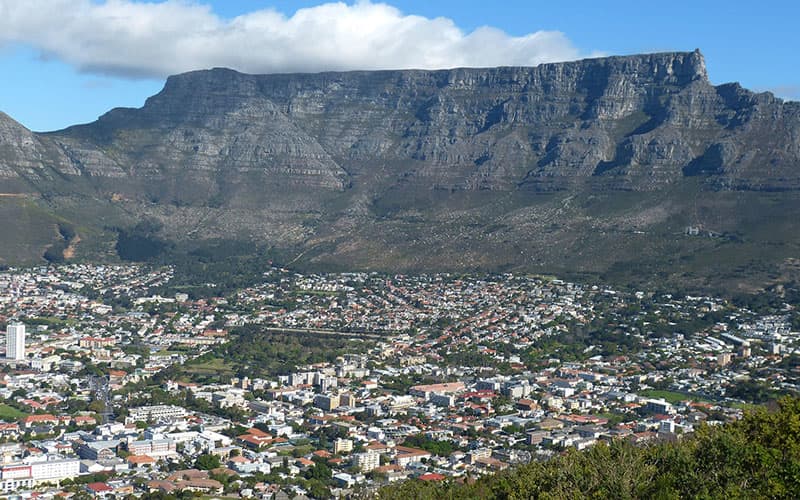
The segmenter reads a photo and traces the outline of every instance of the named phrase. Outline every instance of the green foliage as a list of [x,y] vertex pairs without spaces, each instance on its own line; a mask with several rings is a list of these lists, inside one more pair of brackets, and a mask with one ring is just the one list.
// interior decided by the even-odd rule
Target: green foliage
[[153,221],[142,221],[133,228],[117,229],[118,236],[115,249],[120,258],[129,261],[147,261],[152,260],[161,254],[168,248],[168,244],[158,238],[156,234],[160,228],[160,224]]
[[316,461],[314,465],[307,470],[304,475],[308,479],[315,479],[321,481],[329,481],[332,477],[332,471],[329,466],[322,461]]
[[224,296],[263,280],[262,275],[270,266],[274,257],[264,248],[254,248],[252,242],[240,241],[213,240],[200,243],[199,247],[192,249],[171,249],[160,256],[162,263],[172,265],[175,270],[175,277],[156,292],[172,296],[175,292],[184,292],[194,299],[215,296]]
[[100,472],[91,474],[79,476],[71,479],[72,483],[77,485],[82,484],[88,484],[96,482],[104,482],[108,481],[112,474],[108,472]]
[[430,439],[421,434],[407,437],[403,443],[403,445],[422,449],[428,451],[433,454],[439,456],[444,457],[448,456],[459,448],[449,441],[442,441]]
[[330,489],[323,481],[312,479],[307,482],[307,488],[309,495],[313,498],[331,498],[331,493]]
[[[209,382],[223,374],[254,377],[267,377],[291,372],[296,366],[327,361],[331,362],[343,354],[368,349],[372,344],[368,342],[357,342],[343,337],[321,336],[316,334],[299,332],[283,333],[261,330],[258,326],[248,325],[236,329],[231,332],[231,341],[215,347],[212,351],[191,361],[182,367],[173,367],[162,372],[164,377],[183,378],[202,380],[204,375]],[[211,366],[216,367],[211,373],[204,368]]]
[[0,404],[0,420],[11,421],[16,421],[28,415],[26,413],[14,407],[7,404]]
[[700,426],[694,435],[678,442],[663,442],[641,448],[621,440],[599,444],[584,452],[572,451],[546,462],[535,462],[467,484],[452,483],[432,484],[414,480],[386,487],[379,491],[378,498],[386,500],[415,498],[422,499],[496,498],[509,499],[541,498],[546,499],[581,498],[795,498],[800,488],[800,399],[785,398],[780,401],[778,411],[768,412],[764,407],[746,415],[743,420],[722,426]]
[[220,458],[216,455],[206,453],[198,456],[195,462],[196,467],[201,470],[209,470],[219,468],[221,465]]
[[763,403],[775,399],[779,396],[779,392],[765,382],[754,380],[744,380],[736,382],[733,386],[728,389],[727,394],[729,397],[736,398],[755,403]]

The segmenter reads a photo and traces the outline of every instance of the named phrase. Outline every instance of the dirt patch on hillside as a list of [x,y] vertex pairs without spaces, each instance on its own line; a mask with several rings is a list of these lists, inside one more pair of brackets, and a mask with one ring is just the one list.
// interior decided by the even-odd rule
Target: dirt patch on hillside
[[65,260],[68,260],[74,258],[76,251],[76,246],[81,240],[80,236],[76,234],[69,243],[69,245],[64,249],[62,253]]

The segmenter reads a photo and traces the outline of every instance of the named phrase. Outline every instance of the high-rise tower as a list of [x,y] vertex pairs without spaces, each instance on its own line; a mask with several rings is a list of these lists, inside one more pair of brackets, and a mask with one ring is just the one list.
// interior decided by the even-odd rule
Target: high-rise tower
[[21,324],[16,325],[8,325],[6,335],[6,358],[12,360],[25,360],[25,326]]

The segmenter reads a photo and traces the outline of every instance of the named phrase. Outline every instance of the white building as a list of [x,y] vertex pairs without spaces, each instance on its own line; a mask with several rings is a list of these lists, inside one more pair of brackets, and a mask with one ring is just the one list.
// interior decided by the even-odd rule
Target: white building
[[157,421],[181,419],[187,415],[187,412],[184,408],[172,405],[155,405],[151,406],[144,406],[129,409],[129,414],[125,422],[130,423],[140,421]]
[[380,454],[371,451],[369,452],[354,454],[353,459],[353,464],[360,468],[361,472],[365,473],[370,471],[380,466]]
[[353,441],[349,439],[343,439],[339,438],[334,443],[334,453],[352,452],[353,448]]
[[44,372],[48,372],[51,371],[52,367],[57,364],[61,361],[61,357],[58,355],[53,355],[42,358],[38,357],[31,359],[31,368]]
[[21,324],[16,325],[8,325],[6,335],[6,358],[13,360],[25,360],[25,326]]
[[676,412],[672,404],[669,403],[663,399],[649,399],[645,401],[645,411],[652,413],[665,414],[672,414]]
[[0,491],[7,492],[12,492],[32,487],[39,483],[48,482],[56,483],[64,479],[78,477],[80,470],[80,461],[76,459],[53,459],[48,457],[43,460],[27,460],[22,462],[10,463],[0,466]]
[[381,455],[372,451],[369,451],[365,453],[356,453],[353,457],[353,465],[361,469],[361,472],[368,472],[381,466]]
[[67,478],[74,478],[79,474],[80,462],[78,459],[58,459],[36,462],[32,463],[31,466],[33,479],[38,482],[55,481]]
[[148,440],[135,441],[128,443],[127,447],[129,452],[134,455],[147,455],[151,457],[156,458],[171,456],[176,454],[176,442],[168,439],[152,439]]

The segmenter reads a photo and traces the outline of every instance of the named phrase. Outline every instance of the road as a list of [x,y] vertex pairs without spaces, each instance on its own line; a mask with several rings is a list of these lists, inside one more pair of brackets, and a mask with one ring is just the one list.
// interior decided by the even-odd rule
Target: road
[[395,335],[394,333],[387,333],[383,334],[371,332],[342,332],[330,330],[318,329],[301,329],[281,327],[282,328],[270,327],[262,327],[263,330],[272,332],[283,333],[309,333],[321,335],[336,336],[350,338],[360,338],[380,340],[385,340]]

